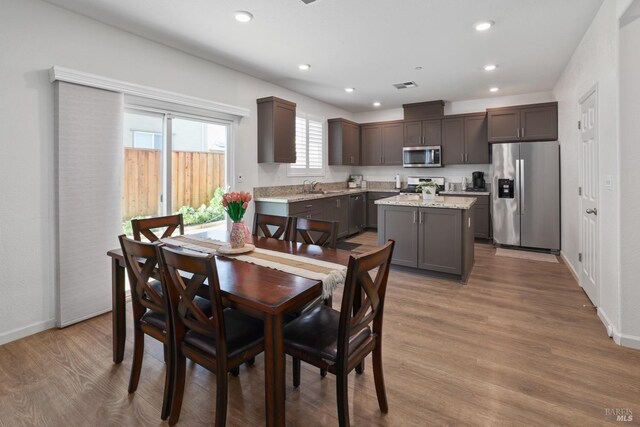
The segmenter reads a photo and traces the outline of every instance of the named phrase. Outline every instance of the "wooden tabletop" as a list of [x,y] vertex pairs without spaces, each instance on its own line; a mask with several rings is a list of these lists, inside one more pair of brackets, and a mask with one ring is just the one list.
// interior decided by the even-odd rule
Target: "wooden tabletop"
[[[259,312],[273,314],[287,311],[298,306],[301,300],[311,300],[322,293],[322,286],[321,282],[273,269],[235,260],[227,257],[217,256],[216,260],[221,292],[226,304],[238,304]],[[261,237],[254,237],[254,243],[256,247],[294,255],[318,259],[347,266],[350,252],[294,242],[290,242]],[[199,238],[207,238],[224,241],[228,240],[227,232],[220,230],[211,230],[190,235]],[[108,251],[109,256],[116,258],[122,258],[122,253],[120,249]],[[185,251],[189,250],[176,248]]]

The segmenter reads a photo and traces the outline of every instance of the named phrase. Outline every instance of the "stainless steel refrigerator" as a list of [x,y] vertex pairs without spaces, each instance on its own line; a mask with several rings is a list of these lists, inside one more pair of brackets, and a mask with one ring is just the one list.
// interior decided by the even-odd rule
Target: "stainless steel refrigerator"
[[557,141],[551,142],[539,142],[492,144],[493,187],[492,206],[493,237],[495,244],[556,251],[560,251],[560,168],[559,145]]

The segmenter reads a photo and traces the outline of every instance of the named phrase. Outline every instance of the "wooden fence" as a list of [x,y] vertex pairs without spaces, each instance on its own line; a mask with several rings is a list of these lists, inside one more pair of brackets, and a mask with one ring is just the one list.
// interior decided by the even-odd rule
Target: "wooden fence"
[[[223,187],[225,180],[225,160],[224,153],[173,151],[172,156],[172,204],[174,212],[183,206],[199,207],[203,204],[207,205],[218,187]],[[161,191],[161,150],[125,148],[123,207],[123,218],[127,219],[136,216],[158,215],[158,203]]]

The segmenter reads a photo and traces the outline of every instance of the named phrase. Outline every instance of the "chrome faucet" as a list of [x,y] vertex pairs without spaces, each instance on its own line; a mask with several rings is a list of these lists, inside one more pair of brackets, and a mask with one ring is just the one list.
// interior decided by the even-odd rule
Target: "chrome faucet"
[[303,193],[309,193],[310,191],[310,181],[308,180],[304,180],[302,184],[303,188]]

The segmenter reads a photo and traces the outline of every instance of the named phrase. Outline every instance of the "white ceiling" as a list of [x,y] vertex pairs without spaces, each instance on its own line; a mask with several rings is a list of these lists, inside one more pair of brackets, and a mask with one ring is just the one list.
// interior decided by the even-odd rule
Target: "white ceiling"
[[[308,5],[299,0],[45,0],[52,3],[142,36],[263,79],[353,112],[371,111],[373,101],[381,101],[383,109],[399,107],[403,103],[440,99],[451,101],[489,97],[488,87],[497,86],[501,89],[495,96],[512,95],[551,90],[601,4],[603,0],[318,0]],[[254,14],[254,20],[246,24],[238,23],[233,16],[235,10],[247,10]],[[489,32],[475,32],[474,23],[489,19],[497,23]],[[413,80],[418,83],[419,88],[398,90],[391,84]],[[483,65],[496,62],[499,68],[492,73],[484,72]],[[299,63],[309,63],[313,67],[304,73],[296,68]],[[343,87],[356,87],[355,93],[346,94]]]

